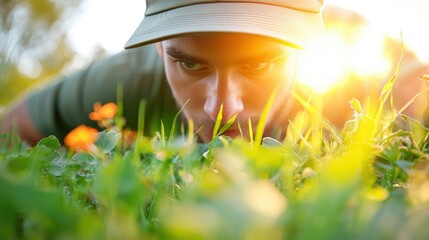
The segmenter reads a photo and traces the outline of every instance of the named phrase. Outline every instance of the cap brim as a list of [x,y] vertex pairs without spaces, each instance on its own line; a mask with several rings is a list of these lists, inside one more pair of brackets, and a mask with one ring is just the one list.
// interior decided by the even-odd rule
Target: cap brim
[[183,7],[152,15],[146,16],[128,41],[125,46],[126,49],[132,48],[147,44],[156,42],[175,37],[184,35],[204,33],[236,33],[253,34],[276,39],[288,45],[299,48],[303,48],[309,40],[313,39],[323,33],[324,27],[322,17],[320,12],[309,12],[271,5],[254,3],[209,3],[207,4],[199,4]]

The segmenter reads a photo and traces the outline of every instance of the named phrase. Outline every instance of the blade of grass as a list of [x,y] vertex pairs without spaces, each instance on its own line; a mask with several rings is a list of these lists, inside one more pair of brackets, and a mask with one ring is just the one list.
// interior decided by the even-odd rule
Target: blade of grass
[[250,143],[253,144],[254,140],[253,129],[251,120],[249,117],[248,122],[249,138]]
[[222,127],[219,131],[217,135],[221,135],[224,132],[235,122],[237,115],[236,113],[232,118],[228,120],[226,124],[222,126]]
[[189,119],[188,122],[188,144],[192,144],[194,141],[194,123],[192,119]]
[[316,115],[322,123],[323,126],[331,133],[334,138],[339,144],[343,144],[341,139],[335,131],[323,118],[311,104],[306,101],[296,93],[292,91],[292,93],[293,97],[301,103],[307,111],[308,111],[312,114]]
[[143,99],[141,99],[139,103],[138,118],[138,127],[137,138],[140,139],[144,136],[144,131],[145,119],[146,101]]
[[237,126],[240,133],[240,137],[241,135],[243,138],[243,134],[241,126],[239,122],[237,122]]
[[[376,115],[374,119],[377,124],[381,118],[383,110],[384,110],[384,105],[386,102],[389,96],[390,96],[390,101],[393,112],[394,107],[393,104],[393,99],[392,92],[393,86],[399,74],[400,66],[402,62],[404,49],[402,31],[400,31],[400,37],[401,41],[400,50],[400,57],[396,66],[394,74],[390,79],[383,87],[380,96],[380,100]],[[394,116],[392,114],[392,120]]]
[[277,96],[278,90],[278,86],[271,94],[262,112],[259,120],[257,126],[255,136],[255,140],[254,142],[256,146],[256,148],[259,148],[259,146],[262,142],[263,135],[265,127],[269,112],[271,108],[275,98]]
[[222,119],[223,111],[223,104],[221,104],[220,107],[214,126],[212,134],[212,141],[217,135],[217,133],[220,127]]
[[425,89],[418,93],[410,100],[398,111],[396,112],[394,117],[390,120],[389,124],[385,124],[383,128],[380,132],[381,135],[383,135],[388,129],[395,120],[398,117],[396,116],[402,115],[403,112],[419,97],[425,92],[429,90],[429,88],[425,88]]
[[429,88],[425,88],[424,91],[422,91],[418,93],[410,100],[398,111],[395,117],[398,115],[402,114],[402,112],[404,112],[417,98],[421,96],[424,92],[429,90]]
[[167,146],[166,145],[165,133],[165,129],[163,121],[161,119],[161,132],[160,137],[163,147]]
[[[395,82],[398,75],[397,76],[399,69],[398,71],[399,66],[398,66],[395,73],[385,85],[384,85],[380,95],[380,99],[376,114],[374,119],[377,123],[380,120],[384,109],[384,105],[389,97],[390,96],[391,98],[391,93],[393,88],[394,82]],[[391,104],[392,102],[394,100],[391,100]]]
[[167,140],[171,141],[174,136],[176,129],[177,120],[180,115],[189,101],[191,99],[188,99],[183,105],[179,111],[178,112],[173,119],[171,130],[169,135],[169,139]]
[[299,138],[300,139],[301,139],[305,146],[308,146],[306,147],[310,149],[312,148],[311,145],[302,134],[294,124],[289,120],[289,123],[293,130],[295,130]]

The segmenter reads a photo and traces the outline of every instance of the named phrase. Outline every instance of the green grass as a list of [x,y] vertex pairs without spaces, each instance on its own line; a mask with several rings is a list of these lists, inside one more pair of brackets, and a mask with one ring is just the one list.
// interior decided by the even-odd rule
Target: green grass
[[[350,103],[355,112],[355,118],[348,122],[343,129],[337,129],[326,123],[314,103],[295,96],[306,108],[290,122],[286,138],[281,141],[261,136],[263,125],[258,126],[249,143],[239,138],[233,139],[220,135],[225,129],[218,119],[213,135],[213,140],[208,144],[196,144],[192,122],[187,132],[177,136],[172,131],[167,135],[164,128],[154,137],[144,136],[140,131],[135,141],[129,145],[121,142],[119,131],[106,131],[99,133],[96,149],[89,153],[68,151],[54,136],[43,139],[34,147],[29,147],[12,134],[1,137],[0,144],[0,239],[217,239],[284,239],[427,239],[429,231],[426,226],[429,219],[429,166],[428,129],[415,120],[383,107],[391,93],[392,80],[383,90],[378,103],[373,106],[363,106],[355,99]],[[139,115],[144,116],[145,105],[141,102]],[[139,129],[144,129],[144,122],[140,122]],[[232,124],[234,118],[224,125]]]

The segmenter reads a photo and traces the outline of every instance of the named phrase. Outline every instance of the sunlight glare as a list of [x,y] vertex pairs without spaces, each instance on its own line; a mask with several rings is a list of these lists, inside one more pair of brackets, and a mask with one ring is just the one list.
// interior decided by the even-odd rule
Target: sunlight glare
[[385,35],[381,34],[379,29],[371,26],[368,26],[363,32],[357,40],[353,48],[351,48],[352,52],[351,63],[351,70],[355,73],[362,77],[368,77],[375,76],[380,78],[387,74],[391,67],[391,62],[383,52],[384,46]]
[[316,91],[321,93],[325,92],[340,81],[345,76],[347,67],[345,59],[347,58],[346,53],[345,44],[339,36],[333,34],[329,34],[324,37],[312,43],[313,44],[309,44],[308,48],[302,51],[299,56],[297,78],[300,82],[312,88]]
[[301,83],[311,88],[318,93],[326,93],[334,87],[357,77],[363,80],[379,79],[382,80],[388,73],[391,68],[392,64],[384,52],[386,35],[380,33],[379,29],[371,26],[365,26],[361,31],[358,37],[351,41],[347,41],[347,35],[345,29],[337,28],[326,33],[324,37],[316,40],[300,53],[298,60],[297,80]]

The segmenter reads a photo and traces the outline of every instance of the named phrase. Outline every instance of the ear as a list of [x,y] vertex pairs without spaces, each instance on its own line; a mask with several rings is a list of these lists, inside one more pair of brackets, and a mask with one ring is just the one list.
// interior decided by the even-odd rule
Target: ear
[[158,54],[162,59],[163,55],[163,49],[162,42],[157,42],[156,45],[156,49]]

